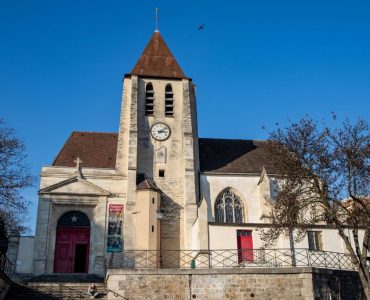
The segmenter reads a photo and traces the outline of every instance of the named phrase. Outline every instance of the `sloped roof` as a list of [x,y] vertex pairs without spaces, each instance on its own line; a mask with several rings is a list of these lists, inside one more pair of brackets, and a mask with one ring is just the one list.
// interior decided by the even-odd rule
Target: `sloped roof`
[[115,169],[118,135],[119,134],[113,133],[81,132],[74,131],[68,139],[54,161],[52,166],[59,166],[72,167],[76,166],[75,160],[78,156],[82,160],[81,167],[104,168]]
[[264,166],[267,172],[268,173],[273,173],[273,164],[269,158],[266,141],[245,140],[217,139],[199,138],[199,145],[200,167],[201,172],[230,173],[249,173],[260,174]]
[[[201,172],[228,173],[246,173],[261,174],[263,166],[268,173],[273,173],[273,165],[268,156],[266,141],[218,139],[199,138],[199,145],[200,167]],[[115,169],[118,135],[114,133],[75,132],[73,132],[54,161],[52,166],[76,167],[75,159],[78,157],[82,160],[82,167],[105,168]],[[138,180],[138,188],[150,187],[153,188],[151,180],[147,178],[144,180]]]
[[178,64],[175,58],[166,44],[159,32],[154,32],[150,40],[136,64],[130,74],[134,75],[150,77],[176,78],[180,79],[187,78]]
[[137,190],[151,190],[158,191],[160,190],[153,179],[149,177],[144,174],[137,174],[136,181],[137,186]]

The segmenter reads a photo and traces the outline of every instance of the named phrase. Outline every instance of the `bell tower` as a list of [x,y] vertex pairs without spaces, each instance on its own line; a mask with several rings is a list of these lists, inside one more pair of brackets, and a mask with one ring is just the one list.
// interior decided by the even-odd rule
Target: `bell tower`
[[197,122],[195,89],[192,80],[185,75],[157,29],[150,40],[132,71],[124,77],[118,146],[116,171],[126,179],[125,194],[125,200],[124,237],[125,249],[135,249],[141,231],[132,227],[144,223],[140,220],[146,215],[136,209],[139,205],[138,201],[144,201],[141,197],[137,197],[140,191],[137,178],[145,176],[154,186],[146,185],[148,189],[160,193],[160,207],[163,211],[163,218],[160,223],[159,237],[161,250],[169,250],[192,249],[192,226],[197,217],[199,164]]

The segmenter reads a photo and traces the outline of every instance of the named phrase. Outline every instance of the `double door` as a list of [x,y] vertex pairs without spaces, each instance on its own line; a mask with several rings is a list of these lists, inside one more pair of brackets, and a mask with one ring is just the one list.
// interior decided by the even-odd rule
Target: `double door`
[[54,273],[88,273],[89,254],[90,234],[90,228],[79,228],[67,227],[65,228],[57,228],[56,241],[55,253],[54,262]]

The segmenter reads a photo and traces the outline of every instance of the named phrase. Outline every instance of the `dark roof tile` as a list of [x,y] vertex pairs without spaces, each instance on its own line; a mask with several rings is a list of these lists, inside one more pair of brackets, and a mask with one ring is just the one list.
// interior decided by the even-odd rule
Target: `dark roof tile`
[[251,173],[258,174],[262,172],[264,166],[267,172],[268,173],[273,173],[273,165],[269,158],[266,141],[244,140],[219,139],[199,138],[199,144],[200,168],[202,172],[229,173]]
[[[228,173],[248,173],[259,174],[264,166],[268,173],[273,173],[273,165],[269,158],[266,141],[242,140],[215,139],[199,138],[199,145],[200,167],[201,172]],[[82,167],[101,168],[115,169],[118,134],[114,133],[74,132],[73,132],[54,161],[52,166],[60,166],[73,167],[77,164],[73,161],[79,156],[82,161]],[[145,180],[138,182],[138,188],[147,187],[148,183],[152,188],[151,179],[146,178]]]
[[137,190],[151,190],[158,191],[160,190],[157,186],[155,182],[152,178],[148,177],[144,174],[137,174],[136,182],[137,186]]
[[79,132],[74,131],[66,142],[53,163],[53,166],[59,166],[72,167],[76,166],[75,160],[78,156],[82,160],[81,167],[104,168],[115,169],[118,134],[114,133]]

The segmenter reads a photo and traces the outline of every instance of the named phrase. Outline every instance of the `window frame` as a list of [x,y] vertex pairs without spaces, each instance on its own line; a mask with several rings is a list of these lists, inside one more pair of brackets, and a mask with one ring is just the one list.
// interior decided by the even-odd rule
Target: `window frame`
[[215,207],[214,205],[215,213],[215,220],[217,223],[232,224],[243,224],[245,216],[244,211],[243,203],[242,198],[237,195],[229,188],[222,190],[217,197],[215,201]]
[[307,231],[308,249],[312,251],[323,251],[322,233],[321,231],[309,230],[311,231]]

